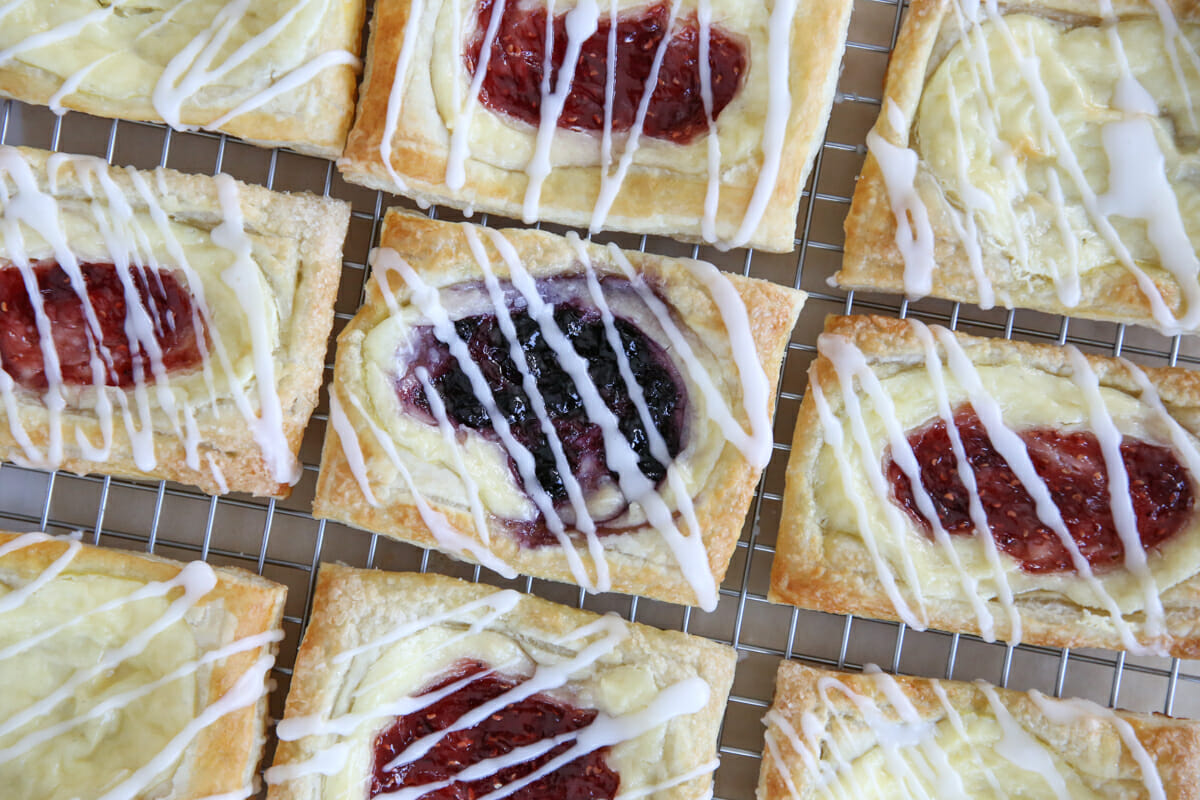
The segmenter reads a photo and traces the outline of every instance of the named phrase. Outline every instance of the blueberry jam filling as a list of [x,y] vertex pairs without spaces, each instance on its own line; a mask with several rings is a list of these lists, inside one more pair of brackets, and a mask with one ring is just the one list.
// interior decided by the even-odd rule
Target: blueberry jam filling
[[[65,270],[57,263],[34,264],[31,271],[51,333],[63,383],[71,387],[94,384],[93,357],[99,357],[105,385],[127,388],[136,383],[138,366],[144,382],[152,382],[152,360],[143,341],[134,349],[127,328],[129,309],[126,289],[116,266],[110,263],[81,263],[79,267],[94,320],[89,320],[85,305]],[[192,368],[201,362],[203,356],[194,320],[194,299],[169,270],[131,267],[128,276],[159,349],[162,367],[167,371]],[[48,384],[38,319],[21,271],[17,266],[0,267],[0,363],[17,384],[32,390],[45,390]]]
[[[1105,461],[1097,437],[1091,432],[1065,432],[1046,427],[1019,431],[1035,469],[1045,483],[1075,543],[1093,570],[1102,570],[1123,564],[1124,547],[1112,515]],[[1071,555],[1056,533],[1041,522],[1032,497],[994,446],[972,406],[958,408],[953,419],[975,479],[990,531],[999,549],[1018,560],[1023,570],[1032,573],[1051,573],[1075,570]],[[1191,476],[1171,449],[1126,436],[1120,445],[1141,544],[1147,551],[1157,547],[1179,532],[1191,517],[1194,501]],[[940,419],[909,434],[908,439],[919,464],[921,481],[932,501],[943,529],[953,535],[969,535],[975,530],[970,515],[970,494],[959,477],[956,459],[945,423]],[[889,456],[886,469],[897,500],[913,520],[931,534],[931,524],[918,509],[909,479]]]
[[[443,735],[424,756],[391,769],[387,766],[417,740],[446,729],[465,714],[514,688],[520,681],[494,673],[474,679],[461,688],[414,713],[400,717],[377,737],[369,798],[411,787],[450,782],[447,786],[421,794],[422,800],[473,800],[526,777],[571,748],[571,741],[561,742],[535,758],[503,767],[486,777],[470,781],[455,781],[455,776],[468,767],[490,759],[501,759],[516,749],[588,727],[598,715],[595,710],[579,709],[540,693],[508,705],[474,726]],[[610,800],[616,795],[620,778],[604,761],[609,748],[599,748],[567,763],[506,795],[513,800]],[[426,695],[488,670],[484,663],[464,659],[453,666],[450,672],[417,696]]]
[[[526,3],[507,0],[492,45],[479,99],[489,109],[537,126],[540,122],[547,33],[547,11],[543,5],[532,9]],[[644,136],[685,144],[709,129],[702,93],[699,47],[700,31],[696,16],[674,20],[643,124]],[[611,120],[612,130],[620,132],[632,128],[657,53],[670,25],[670,5],[662,2],[618,15]],[[574,76],[557,127],[597,132],[605,127],[609,39],[613,22],[603,4],[596,32],[583,42]],[[748,65],[743,46],[719,27],[709,28],[709,56],[712,115],[714,121],[736,95]],[[465,58],[468,71],[474,74],[494,10],[494,0],[480,0],[475,32],[468,41]],[[566,14],[557,14],[552,21],[551,71],[549,86],[554,90],[567,48]]]
[[[586,498],[604,486],[615,486],[618,473],[609,469],[602,427],[589,417],[573,378],[565,371],[539,325],[523,305],[508,308],[520,346],[570,470]],[[523,385],[524,380],[495,313],[482,313],[457,319],[455,327],[490,388],[496,407],[508,422],[513,437],[532,453],[536,480],[566,522],[572,519],[567,491],[543,423]],[[563,297],[553,305],[554,322],[582,359],[603,403],[612,411],[619,429],[635,453],[640,471],[656,486],[666,477],[666,466],[651,453],[651,439],[623,377],[599,310],[579,298],[588,296],[585,287],[560,280],[539,282],[539,291]],[[415,370],[424,366],[453,426],[478,432],[492,441],[500,441],[484,406],[449,347],[434,336],[432,327],[420,327],[414,338],[416,343],[396,386],[403,408],[432,424],[437,422]],[[652,422],[672,459],[681,451],[686,398],[683,384],[665,350],[630,320],[615,315],[613,323],[634,379],[640,388]],[[511,531],[525,546],[538,547],[558,542],[540,519],[533,524],[510,524]],[[635,295],[627,280],[606,277],[602,284],[605,295]],[[526,494],[531,494],[511,456],[508,466]],[[607,515],[591,514],[600,524],[619,515],[623,507]],[[506,294],[513,306],[518,295],[509,288]]]

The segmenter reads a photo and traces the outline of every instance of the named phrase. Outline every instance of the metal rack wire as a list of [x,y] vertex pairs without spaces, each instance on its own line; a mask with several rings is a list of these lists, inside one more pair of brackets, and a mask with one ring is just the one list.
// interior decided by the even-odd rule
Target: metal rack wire
[[[652,237],[606,236],[622,246],[708,259],[725,269],[792,285],[810,294],[786,358],[780,386],[773,458],[761,481],[714,613],[706,614],[650,600],[613,595],[589,596],[571,587],[534,579],[517,580],[517,589],[665,628],[677,628],[733,645],[740,652],[739,669],[721,733],[716,797],[737,800],[753,797],[762,751],[762,716],[772,697],[775,666],[785,657],[852,669],[873,661],[893,671],[967,679],[982,678],[1002,685],[1086,697],[1106,705],[1200,717],[1200,663],[1099,651],[988,644],[975,637],[909,630],[904,625],[771,606],[765,599],[792,432],[816,338],[825,314],[861,312],[916,316],[977,333],[1075,344],[1086,350],[1124,355],[1145,363],[1200,364],[1200,345],[1120,325],[1079,321],[1028,312],[988,311],[941,301],[909,302],[832,290],[827,283],[841,257],[841,227],[865,151],[864,138],[878,111],[884,70],[905,10],[899,0],[856,0],[837,103],[801,205],[795,252],[784,256],[743,251],[726,253]],[[236,496],[213,498],[179,485],[35,471],[10,464],[0,465],[0,528],[86,531],[87,541],[242,566],[290,586],[272,713],[280,714],[320,562],[439,572],[501,584],[499,577],[437,554],[313,518],[309,512],[326,420],[324,398],[301,447],[304,476],[289,500],[267,502]],[[336,311],[335,335],[362,301],[368,248],[377,240],[383,210],[406,201],[344,183],[331,163],[280,150],[262,151],[221,135],[175,132],[160,125],[98,119],[75,113],[58,118],[46,110],[7,101],[0,108],[0,142],[97,155],[112,163],[147,168],[166,166],[190,172],[231,172],[237,178],[276,189],[303,190],[350,200],[353,211]],[[458,216],[435,207],[431,214]],[[332,341],[325,376],[332,368]]]

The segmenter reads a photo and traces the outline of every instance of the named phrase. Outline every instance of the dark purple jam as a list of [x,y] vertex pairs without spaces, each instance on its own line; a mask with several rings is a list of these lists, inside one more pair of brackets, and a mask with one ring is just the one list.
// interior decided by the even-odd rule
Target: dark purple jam
[[[505,707],[474,727],[448,733],[421,758],[390,770],[385,767],[417,740],[447,728],[466,713],[514,688],[520,681],[494,674],[479,678],[419,711],[399,718],[376,738],[370,798],[407,787],[418,787],[449,780],[469,766],[485,760],[502,757],[516,749],[587,727],[598,716],[595,710],[579,709],[540,693]],[[513,800],[612,800],[619,786],[619,776],[604,762],[608,748],[600,748],[573,760],[508,795]],[[562,742],[536,758],[499,770],[489,777],[469,782],[454,782],[444,788],[424,794],[422,800],[473,800],[526,776],[571,748],[571,742]],[[465,660],[455,665],[452,671],[420,694],[428,694],[487,669],[477,661]]]
[[[574,382],[562,366],[539,326],[523,305],[509,309],[519,343],[573,475],[585,495],[618,478],[608,467],[601,426],[589,418]],[[486,380],[497,407],[509,424],[512,436],[532,453],[537,482],[567,517],[568,494],[547,438],[495,313],[460,318],[454,325]],[[565,298],[554,304],[554,321],[588,365],[588,372],[606,406],[613,412],[620,430],[636,454],[640,471],[656,485],[666,476],[666,467],[651,454],[650,438],[621,374],[617,356],[609,343],[600,311],[584,300],[588,292],[581,282],[539,282],[539,292],[548,289]],[[432,423],[434,419],[428,399],[414,371],[424,366],[453,426],[476,431],[495,442],[500,440],[484,407],[448,346],[436,338],[431,326],[416,331],[416,352],[396,386],[402,405]],[[686,398],[683,384],[665,350],[631,321],[615,315],[614,325],[636,382],[641,388],[651,419],[672,458],[681,451]],[[512,531],[526,546],[537,547],[558,542],[540,521],[533,525],[513,524]],[[606,295],[635,296],[627,280],[610,278],[601,282]],[[516,463],[510,458],[510,470],[528,494]],[[506,286],[510,304],[517,295]]]

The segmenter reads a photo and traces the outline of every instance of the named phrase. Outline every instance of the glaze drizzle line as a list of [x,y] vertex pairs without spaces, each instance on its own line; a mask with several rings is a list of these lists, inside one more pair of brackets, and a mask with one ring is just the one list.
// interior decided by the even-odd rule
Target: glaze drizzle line
[[[0,722],[0,737],[20,734],[8,747],[0,748],[0,765],[14,761],[37,747],[69,734],[92,721],[108,719],[135,701],[171,683],[200,673],[241,652],[264,651],[222,695],[210,699],[196,714],[161,750],[148,754],[142,765],[102,794],[96,800],[135,800],[172,764],[178,761],[204,729],[227,715],[257,705],[267,690],[267,678],[274,664],[273,645],[284,638],[281,629],[268,630],[213,647],[146,684],[109,693],[88,709],[55,724],[44,724],[43,718],[69,701],[78,688],[103,675],[115,673],[126,659],[139,655],[159,633],[180,622],[210,594],[219,582],[216,572],[205,562],[191,562],[170,580],[148,582],[125,595],[82,611],[74,618],[0,651],[0,660],[9,659],[86,621],[140,600],[165,597],[179,589],[183,592],[168,604],[163,614],[144,629],[135,632],[118,647],[106,651],[96,664],[78,670],[52,692]],[[65,552],[30,582],[0,597],[0,618],[24,604],[35,592],[52,591],[52,582],[66,571],[83,546],[76,540],[28,532],[0,546],[0,558],[36,544],[66,541]],[[252,796],[253,786],[220,795],[231,800]]]
[[[600,711],[590,723],[575,731],[478,762],[457,773],[452,779],[410,786],[377,795],[388,800],[412,800],[455,785],[486,779],[537,757],[564,743],[571,746],[522,778],[495,787],[479,800],[502,800],[570,762],[596,750],[627,742],[682,716],[697,713],[707,705],[712,691],[703,679],[691,676],[661,689],[640,709],[616,715]],[[310,757],[302,761],[273,767],[266,772],[267,783],[275,785],[314,775],[334,776],[346,767],[354,747],[368,747],[392,719],[416,713],[481,680],[518,665],[498,663],[428,693],[404,695],[362,714],[337,707],[326,708],[316,715],[285,719],[276,727],[280,740],[290,742],[314,738]],[[535,663],[532,672],[502,694],[471,709],[448,726],[415,740],[384,767],[388,770],[418,762],[454,732],[468,729],[526,699],[569,686],[572,676],[603,663],[630,634],[630,624],[615,616],[604,616],[550,640],[547,646],[565,651],[554,663]],[[407,617],[378,637],[337,655],[334,663],[349,664],[363,657],[380,657],[384,648],[441,625],[465,629],[431,647],[422,655],[432,657],[473,636],[490,633],[503,617],[516,609],[523,596],[510,590],[503,590],[434,615]],[[707,773],[716,764],[707,764],[664,781],[663,786],[675,785]],[[617,795],[627,800],[652,792],[658,787]],[[357,742],[345,738],[362,731]],[[363,686],[350,694],[361,694]]]

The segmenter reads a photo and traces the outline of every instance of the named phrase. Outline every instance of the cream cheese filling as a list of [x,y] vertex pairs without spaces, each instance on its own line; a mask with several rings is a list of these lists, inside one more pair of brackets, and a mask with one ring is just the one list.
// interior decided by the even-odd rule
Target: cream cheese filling
[[[197,659],[198,643],[187,622],[180,618],[155,635],[144,649],[79,686],[70,698],[14,730],[0,734],[0,780],[4,796],[18,800],[70,800],[81,797],[97,797],[121,783],[169,744],[196,715],[201,700],[195,671],[180,676],[127,703],[109,709],[15,757],[7,757],[8,750],[41,731],[94,712],[109,698],[144,687]],[[14,608],[6,608],[0,618],[0,724],[54,692],[73,675],[96,664],[105,655],[156,623],[166,614],[171,600],[161,595],[132,600],[98,615],[80,611],[119,600],[145,585],[137,581],[92,574],[64,574],[38,590]],[[178,757],[146,784],[150,787],[162,784],[176,771]],[[18,587],[0,578],[0,605]],[[62,625],[55,636],[22,648],[31,638]]]

